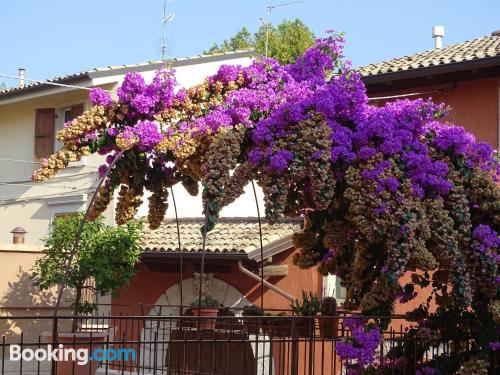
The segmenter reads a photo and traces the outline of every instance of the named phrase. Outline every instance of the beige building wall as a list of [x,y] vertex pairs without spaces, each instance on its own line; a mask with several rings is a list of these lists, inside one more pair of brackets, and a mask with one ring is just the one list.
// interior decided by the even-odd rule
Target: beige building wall
[[[54,216],[59,213],[84,211],[98,182],[97,168],[103,162],[104,156],[92,155],[62,171],[54,179],[40,183],[30,182],[31,173],[39,166],[34,160],[35,113],[37,108],[56,108],[56,130],[63,127],[63,110],[73,105],[83,103],[88,108],[88,91],[57,87],[8,98],[0,98],[0,299],[0,316],[31,315],[51,315],[55,290],[41,293],[31,283],[29,276],[36,260],[41,254],[42,239],[49,233]],[[205,77],[215,73],[221,64],[234,64],[247,65],[251,63],[251,59],[247,57],[235,57],[219,61],[209,61],[202,63],[184,64],[176,68],[179,87],[189,87],[202,82]],[[15,323],[0,319],[0,335],[20,333],[21,327],[24,332],[40,333],[39,322],[24,322],[24,327],[19,326],[19,322]],[[115,91],[125,74],[111,75],[112,69],[109,74],[103,74],[99,77],[79,84],[81,86],[98,86]],[[26,230],[25,245],[12,245],[12,235],[9,231],[19,226]],[[181,213],[193,212],[192,203],[182,191],[177,198]],[[114,203],[105,212],[106,221],[112,225],[114,217]],[[142,73],[146,81],[150,81],[154,75],[154,71],[150,70]],[[110,302],[109,297],[99,297],[99,302],[104,303]],[[255,208],[245,215],[255,216]]]
[[[31,174],[39,166],[33,160],[34,154],[35,114],[37,108],[55,108],[59,117],[56,121],[56,130],[63,127],[63,110],[75,104],[84,103],[88,109],[88,91],[57,87],[38,92],[28,93],[20,97],[0,99],[0,243],[11,243],[11,230],[19,225],[27,231],[26,243],[38,244],[49,232],[51,223],[55,215],[59,213],[81,211],[85,209],[98,181],[97,168],[103,162],[104,157],[97,155],[88,156],[83,163],[75,163],[69,168],[61,172],[53,180],[35,184],[30,181]],[[175,68],[179,87],[189,87],[202,82],[205,77],[215,73],[221,64],[248,65],[253,61],[248,57],[229,57],[217,61],[192,59],[181,60],[182,65]],[[115,90],[124,77],[124,71],[119,69],[120,74],[113,74],[117,69],[106,71],[98,77],[79,84],[81,86],[100,86],[109,90]],[[193,212],[192,201],[183,192],[179,192],[180,212]],[[141,73],[147,82],[151,81],[155,71],[143,66]],[[110,207],[105,214],[107,222],[112,224],[114,216],[114,208]]]

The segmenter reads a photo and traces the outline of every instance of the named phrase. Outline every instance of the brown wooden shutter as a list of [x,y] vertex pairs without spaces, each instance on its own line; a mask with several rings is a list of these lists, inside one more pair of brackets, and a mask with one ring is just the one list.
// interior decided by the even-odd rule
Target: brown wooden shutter
[[36,109],[35,128],[35,148],[34,152],[35,160],[38,160],[46,158],[54,153],[54,140],[55,118],[55,109],[53,108]]
[[84,104],[82,103],[80,104],[78,104],[71,106],[71,119],[74,119],[84,113]]

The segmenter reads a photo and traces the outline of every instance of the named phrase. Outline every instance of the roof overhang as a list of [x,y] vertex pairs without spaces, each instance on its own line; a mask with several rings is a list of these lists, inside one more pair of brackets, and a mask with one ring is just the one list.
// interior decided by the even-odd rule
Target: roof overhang
[[[362,79],[366,86],[369,92],[374,92],[385,91],[404,87],[405,86],[421,86],[433,84],[439,81],[460,81],[491,77],[492,76],[500,75],[500,55],[495,57],[485,58],[455,63],[446,64],[394,72],[363,76]],[[406,85],[402,82],[408,83]]]
[[[52,83],[72,85],[88,88],[99,85],[119,82],[119,77],[129,72],[139,72],[152,71],[165,68],[166,64],[162,61],[125,65],[111,66],[104,68],[99,68],[54,79],[47,81]],[[75,88],[54,86],[49,83],[42,83],[24,86],[23,88],[14,88],[0,93],[0,105],[32,99],[42,95],[53,95],[75,90]],[[255,52],[251,50],[237,51],[211,55],[205,55],[173,59],[168,63],[171,68],[225,61],[255,56]]]
[[[199,252],[193,252],[191,251],[178,253],[180,252],[160,251],[151,251],[146,249],[142,254],[142,261],[159,261],[163,260],[167,261],[171,260],[174,261],[178,261],[180,256],[185,260],[196,260],[200,259],[202,255],[201,251]],[[243,252],[205,252],[205,258],[211,260],[229,260],[234,261],[245,260],[249,260],[248,254]]]

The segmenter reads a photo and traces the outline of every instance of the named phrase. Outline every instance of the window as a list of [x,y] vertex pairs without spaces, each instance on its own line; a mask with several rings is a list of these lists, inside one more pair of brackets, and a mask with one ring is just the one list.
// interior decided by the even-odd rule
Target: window
[[[84,109],[84,103],[73,105],[69,107],[62,108],[57,111],[58,115],[58,120],[55,126],[55,133],[63,128],[65,123],[69,122],[83,113]],[[54,150],[57,151],[63,146],[62,142],[54,140]]]
[[[36,109],[35,120],[35,135],[34,158],[38,161],[46,158],[62,147],[62,143],[55,141],[55,135],[56,131],[62,129],[65,123],[72,120],[83,113],[84,109],[84,104],[80,103],[58,110],[56,114],[56,108],[46,108]],[[58,119],[57,124],[56,123],[56,118]]]
[[330,275],[323,277],[323,296],[334,296],[337,301],[341,302],[345,299],[346,295],[346,289],[340,285],[341,279],[334,275]]
[[54,137],[55,115],[55,108],[44,108],[42,109],[36,109],[35,124],[35,131],[34,154],[35,160],[41,160],[53,154],[54,150]]

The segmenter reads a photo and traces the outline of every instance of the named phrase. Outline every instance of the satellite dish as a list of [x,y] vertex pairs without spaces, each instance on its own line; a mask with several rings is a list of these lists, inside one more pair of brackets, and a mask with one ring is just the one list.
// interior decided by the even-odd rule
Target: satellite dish
[[175,15],[175,13],[172,13],[168,14],[168,15],[163,18],[165,19],[163,19],[165,23],[170,22],[174,19]]

